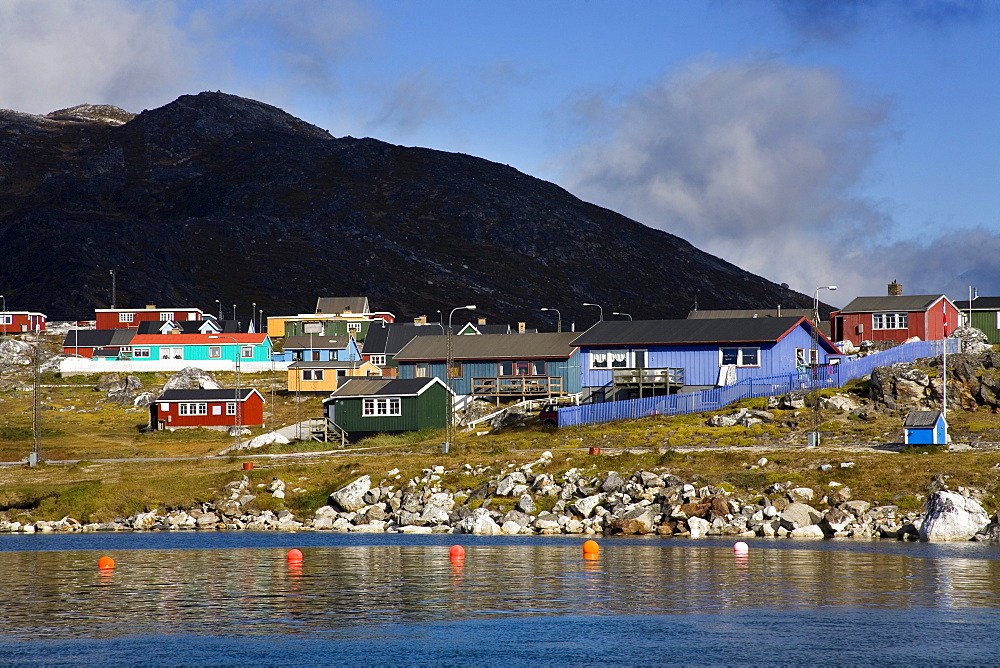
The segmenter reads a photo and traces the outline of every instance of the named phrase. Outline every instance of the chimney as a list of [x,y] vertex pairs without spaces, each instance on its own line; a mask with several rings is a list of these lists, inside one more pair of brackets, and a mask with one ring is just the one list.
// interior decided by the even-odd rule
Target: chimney
[[171,334],[178,335],[182,333],[182,330],[178,328],[174,328],[172,329],[171,330]]
[[155,309],[157,308],[155,304],[147,304],[145,308],[149,310]]
[[892,283],[888,284],[888,296],[902,296],[903,293],[901,284],[894,280]]
[[518,333],[521,334],[525,333],[526,327],[526,323],[524,322],[518,322]]
[[427,317],[426,315],[422,315],[414,318],[414,324],[417,325],[426,325],[427,323]]
[[487,320],[485,317],[481,317],[477,319],[477,324],[480,325],[485,325],[487,324]]

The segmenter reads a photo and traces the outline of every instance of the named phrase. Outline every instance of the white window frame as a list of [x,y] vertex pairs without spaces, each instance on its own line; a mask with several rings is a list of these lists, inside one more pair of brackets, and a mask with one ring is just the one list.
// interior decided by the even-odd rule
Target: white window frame
[[9,325],[13,324],[13,316],[9,314],[0,315],[0,325]]
[[369,355],[369,362],[377,366],[386,366],[386,355],[382,354],[383,355]]
[[236,416],[236,402],[227,402],[226,407],[226,416]]
[[162,312],[160,316],[160,321],[174,321],[174,312]]
[[128,312],[130,313],[119,313],[119,323],[130,323],[134,322],[135,317],[135,313]]
[[178,403],[178,414],[181,415],[193,416],[208,415],[208,404],[204,402],[194,402],[190,403]]
[[[592,350],[589,355],[590,359],[590,366],[591,370],[613,370],[634,368],[634,358],[631,349],[609,349],[605,350]],[[602,356],[606,359],[604,365],[598,365],[598,356]],[[646,362],[648,366],[648,350]]]
[[[760,346],[726,346],[719,349],[719,363],[720,367],[725,366],[732,366],[752,368],[760,368],[761,364],[760,353]],[[736,365],[724,364],[725,355],[724,350],[736,350]],[[752,364],[748,364],[744,362],[744,351],[751,350],[756,351],[756,362]]]
[[430,377],[431,373],[430,363],[418,363],[420,362],[414,364],[414,378],[423,378]]
[[160,359],[184,359],[184,351],[183,347],[160,347],[159,354]]
[[209,346],[208,355],[209,359],[222,359],[222,346]]
[[362,323],[358,322],[347,322],[347,332],[360,332],[362,328]]
[[904,330],[908,329],[908,312],[884,312],[882,313],[872,313],[872,326],[873,330]]
[[254,352],[253,346],[241,346],[241,358],[246,359],[253,358]]
[[151,356],[151,349],[147,347],[134,347],[132,353],[133,359],[149,359]]
[[387,397],[383,398],[363,398],[362,417],[397,417],[401,416],[401,399],[398,397]]
[[302,369],[302,381],[322,381],[324,377],[323,369]]

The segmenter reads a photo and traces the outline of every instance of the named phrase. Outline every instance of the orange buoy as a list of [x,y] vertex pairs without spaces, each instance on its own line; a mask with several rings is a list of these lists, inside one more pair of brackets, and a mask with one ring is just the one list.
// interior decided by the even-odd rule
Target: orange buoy
[[102,556],[98,561],[98,568],[102,570],[109,570],[115,568],[115,561],[111,557],[107,556]]
[[289,550],[286,556],[288,563],[300,564],[303,560],[303,553],[298,549],[294,548]]
[[460,560],[464,559],[465,555],[465,549],[460,545],[454,545],[450,548],[449,555],[452,560]]
[[598,554],[600,550],[600,546],[596,541],[592,540],[587,540],[583,545],[583,550],[584,554]]

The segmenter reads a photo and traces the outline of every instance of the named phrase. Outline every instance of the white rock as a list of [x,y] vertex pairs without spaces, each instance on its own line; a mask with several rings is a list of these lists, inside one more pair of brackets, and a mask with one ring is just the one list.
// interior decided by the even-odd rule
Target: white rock
[[813,524],[792,529],[789,533],[790,536],[796,538],[823,538],[826,536],[820,526]]
[[371,489],[371,480],[369,475],[364,475],[356,480],[330,495],[330,499],[338,506],[344,510],[350,512],[357,511],[367,505],[363,499],[364,495]]
[[401,527],[397,530],[401,533],[412,534],[428,534],[433,532],[433,527],[427,526],[417,526],[410,525]]
[[502,524],[501,528],[504,534],[515,535],[521,532],[522,528],[520,524],[511,520],[508,520]]
[[690,531],[690,537],[695,538],[705,536],[708,531],[711,527],[711,523],[701,518],[696,517],[692,517],[687,519],[688,526]]
[[940,491],[932,494],[925,504],[926,512],[919,531],[921,539],[927,541],[965,541],[970,539],[990,522],[989,517],[979,502],[972,498],[950,491]]

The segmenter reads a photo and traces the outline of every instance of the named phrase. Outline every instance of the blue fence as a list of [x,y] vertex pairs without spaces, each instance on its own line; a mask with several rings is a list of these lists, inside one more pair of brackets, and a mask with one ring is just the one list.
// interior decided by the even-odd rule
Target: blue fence
[[846,359],[839,364],[818,367],[815,376],[812,371],[767,377],[749,378],[732,385],[690,394],[680,394],[583,405],[559,409],[559,426],[570,426],[599,423],[659,415],[674,415],[717,410],[731,403],[748,398],[778,396],[794,390],[811,390],[842,386],[871,372],[876,367],[911,362],[918,358],[941,356],[944,344],[949,354],[959,352],[959,341],[955,339],[933,341],[922,341],[903,344],[888,350],[856,359]]

